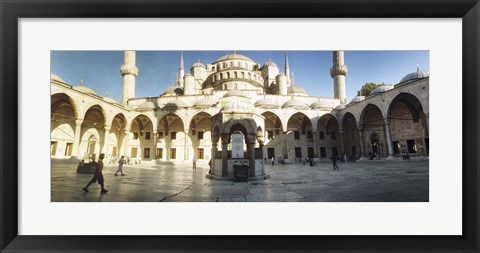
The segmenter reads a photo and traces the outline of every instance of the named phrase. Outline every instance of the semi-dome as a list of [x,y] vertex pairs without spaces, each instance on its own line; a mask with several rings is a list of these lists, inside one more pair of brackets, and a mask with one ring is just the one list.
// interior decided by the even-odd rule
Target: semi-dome
[[223,98],[236,96],[237,97],[249,98],[250,100],[250,97],[246,94],[240,91],[236,90],[231,90],[224,94]]
[[207,99],[201,99],[196,101],[193,106],[196,108],[208,108],[214,106],[217,102],[213,101],[215,100]]
[[60,77],[59,76],[52,73],[51,76],[51,80],[54,81],[59,81],[65,83],[65,81]]
[[159,108],[158,104],[152,101],[148,101],[144,103],[137,107],[137,110],[150,110],[159,109]]
[[233,59],[239,60],[243,60],[253,62],[253,60],[246,56],[235,53],[231,54],[225,55],[219,58],[218,58],[216,62],[220,61],[231,60],[235,60]]
[[301,100],[293,99],[287,101],[283,104],[282,108],[287,108],[302,109],[306,109],[310,106],[305,102]]
[[73,87],[74,89],[87,94],[91,94],[96,95],[96,92],[89,88],[83,85],[81,85]]
[[330,102],[324,101],[319,101],[312,103],[310,106],[311,109],[319,109],[328,108],[332,108],[332,104]]
[[255,102],[254,106],[257,107],[259,107],[265,109],[274,109],[279,107],[278,103],[273,99],[269,98],[263,98],[265,99],[261,99]]
[[118,104],[116,100],[110,97],[103,97],[103,100],[106,102],[111,103]]
[[355,103],[365,100],[365,96],[355,96],[351,101],[350,103]]
[[404,77],[403,77],[399,83],[402,83],[411,80],[419,79],[429,77],[429,73],[426,71],[422,70],[421,71],[417,65],[417,71],[408,74]]
[[223,106],[220,111],[225,113],[228,112],[248,113],[250,113],[254,112],[254,107],[249,102],[238,100],[234,100],[230,101]]
[[386,91],[388,91],[394,88],[394,86],[390,85],[380,85],[371,92],[370,95],[372,95],[385,92]]

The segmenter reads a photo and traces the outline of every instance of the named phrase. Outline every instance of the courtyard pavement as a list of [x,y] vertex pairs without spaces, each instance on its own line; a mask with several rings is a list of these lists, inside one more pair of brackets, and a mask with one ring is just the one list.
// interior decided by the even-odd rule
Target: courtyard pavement
[[429,202],[429,176],[428,161],[379,161],[363,161],[348,163],[338,162],[340,169],[333,171],[331,163],[324,162],[312,167],[300,164],[275,165],[265,164],[266,173],[271,175],[269,179],[262,181],[236,182],[205,178],[209,168],[207,162],[197,162],[197,170],[192,170],[191,162],[162,163],[158,164],[146,163],[131,165],[124,165],[123,169],[125,176],[113,176],[117,168],[116,164],[104,164],[105,188],[110,192],[101,194],[99,184],[94,184],[89,187],[90,192],[86,193],[81,190],[91,178],[92,174],[76,174],[76,164],[63,164],[53,163],[51,173],[51,202],[58,202],[216,202],[293,202]]

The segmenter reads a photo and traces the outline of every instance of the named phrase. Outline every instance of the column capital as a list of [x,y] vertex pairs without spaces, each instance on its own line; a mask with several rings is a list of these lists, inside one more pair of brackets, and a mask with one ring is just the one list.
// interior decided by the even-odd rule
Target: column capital
[[81,125],[83,123],[84,119],[76,119],[75,121],[76,125]]
[[111,127],[112,126],[106,125],[105,125],[104,129],[106,132],[110,131]]
[[358,124],[357,127],[359,131],[364,131],[364,125],[362,124]]
[[339,128],[338,130],[340,135],[343,135],[344,131],[344,129],[343,128]]
[[391,122],[391,118],[384,118],[384,121],[385,125],[389,125]]

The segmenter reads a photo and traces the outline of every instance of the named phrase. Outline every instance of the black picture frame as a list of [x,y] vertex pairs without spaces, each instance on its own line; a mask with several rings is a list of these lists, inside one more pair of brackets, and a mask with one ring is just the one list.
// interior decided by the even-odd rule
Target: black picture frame
[[[67,1],[49,0],[0,0],[1,33],[0,44],[1,109],[0,116],[0,186],[0,218],[0,252],[172,252],[313,252],[479,252],[479,181],[478,156],[479,86],[479,28],[480,6],[477,0],[370,0],[364,1],[342,0],[289,0],[285,1],[277,0],[242,1],[238,0],[142,0],[102,1],[80,0]],[[218,235],[204,236],[18,236],[18,112],[18,79],[18,18],[55,18],[59,17],[79,18],[89,17],[129,18],[170,17],[182,18],[195,17],[229,17],[250,18],[301,17],[346,18],[353,17],[388,18],[462,18],[463,96],[462,106],[463,126],[463,157],[450,157],[462,161],[463,184],[462,188],[463,216],[463,236],[224,236]]]

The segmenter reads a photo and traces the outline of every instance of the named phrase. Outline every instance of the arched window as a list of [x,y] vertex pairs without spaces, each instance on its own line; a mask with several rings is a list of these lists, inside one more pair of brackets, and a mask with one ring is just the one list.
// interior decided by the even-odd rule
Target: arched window
[[244,80],[245,78],[245,72],[242,72],[242,76],[241,76]]
[[228,79],[232,78],[230,76],[230,72],[227,72],[227,79]]
[[220,79],[223,79],[223,73],[220,73]]
[[212,67],[212,71],[214,72],[216,68],[214,67]]
[[234,78],[237,79],[238,77],[238,73],[236,72],[234,72]]
[[248,79],[250,79],[251,81],[252,77],[251,73],[248,73]]

